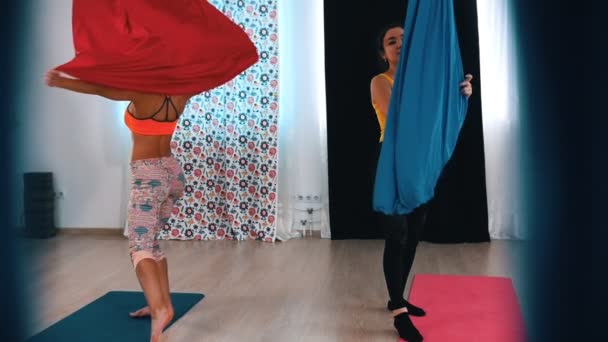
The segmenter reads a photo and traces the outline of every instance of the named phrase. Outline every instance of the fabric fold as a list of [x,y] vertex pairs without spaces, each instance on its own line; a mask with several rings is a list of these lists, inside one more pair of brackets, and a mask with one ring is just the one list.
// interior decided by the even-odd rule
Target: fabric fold
[[205,0],[106,0],[102,1],[74,0],[72,18],[75,58],[55,69],[82,80],[116,88],[171,95],[184,94],[195,94],[212,89],[229,81],[258,61],[257,49],[242,28]]
[[389,215],[398,215],[410,213],[416,208],[432,199],[439,176],[452,155],[467,111],[468,103],[467,98],[460,93],[460,84],[464,78],[462,63],[452,0],[409,0],[404,30],[404,39],[391,97],[385,130],[384,141],[377,166],[373,202],[374,210]]

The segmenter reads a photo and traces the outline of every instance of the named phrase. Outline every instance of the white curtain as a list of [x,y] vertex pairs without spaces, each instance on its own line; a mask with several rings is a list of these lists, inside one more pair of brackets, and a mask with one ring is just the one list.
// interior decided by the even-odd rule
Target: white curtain
[[284,240],[300,236],[297,230],[307,229],[320,230],[322,238],[330,238],[328,202],[326,118],[324,52],[323,0],[297,1],[278,0],[279,24],[279,153],[279,169],[277,239]]
[[479,32],[481,85],[487,193],[488,201],[489,227],[490,234],[493,239],[520,239],[525,237],[521,221],[521,211],[518,205],[520,197],[518,192],[520,176],[519,158],[517,155],[519,139],[519,97],[518,92],[516,48],[514,41],[513,18],[508,0],[478,0],[477,4]]

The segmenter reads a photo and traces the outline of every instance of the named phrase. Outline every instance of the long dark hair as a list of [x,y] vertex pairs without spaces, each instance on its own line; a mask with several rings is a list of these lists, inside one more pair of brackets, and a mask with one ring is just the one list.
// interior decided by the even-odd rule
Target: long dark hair
[[386,35],[388,31],[394,28],[403,28],[403,24],[395,21],[385,26],[380,32],[377,38],[377,47],[378,59],[379,65],[382,70],[386,70],[388,67],[388,61],[384,57],[385,52],[383,44]]

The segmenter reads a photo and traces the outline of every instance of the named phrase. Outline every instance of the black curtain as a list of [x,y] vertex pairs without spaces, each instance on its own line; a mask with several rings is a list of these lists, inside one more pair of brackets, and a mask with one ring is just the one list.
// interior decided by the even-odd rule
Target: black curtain
[[[378,58],[377,47],[377,36],[383,27],[394,22],[404,24],[407,0],[379,0],[368,6],[348,6],[336,1],[325,1],[325,66],[326,70],[329,185],[331,234],[333,239],[366,239],[381,238],[381,231],[376,223],[377,215],[372,209],[373,176],[375,170],[379,130],[377,120],[371,104],[369,86],[372,77],[382,71]],[[455,151],[436,190],[436,195],[430,205],[429,217],[424,240],[439,243],[476,242],[489,241],[481,111],[481,99],[476,4],[476,0],[462,0],[455,3],[456,18],[465,72],[474,74],[474,95],[470,100],[468,113]]]

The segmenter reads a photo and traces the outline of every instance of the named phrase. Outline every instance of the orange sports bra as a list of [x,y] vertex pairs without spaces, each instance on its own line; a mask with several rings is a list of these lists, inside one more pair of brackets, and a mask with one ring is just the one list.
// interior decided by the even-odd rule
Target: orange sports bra
[[[377,104],[372,101],[372,105],[376,113],[377,118],[380,126],[380,137],[379,142],[383,142],[384,137],[384,133],[386,122],[387,113],[382,112],[378,107]],[[392,78],[386,74],[382,73],[380,75],[387,79],[392,87],[394,82]]]
[[[137,118],[128,110],[129,106],[126,107],[124,120],[127,127],[135,134],[156,136],[165,135],[172,135],[178,122],[178,118],[172,121],[168,120],[169,116],[169,104],[178,114],[178,111],[170,97],[166,96],[160,108],[151,115],[145,118]],[[154,118],[164,107],[166,115],[164,120],[156,119]]]

